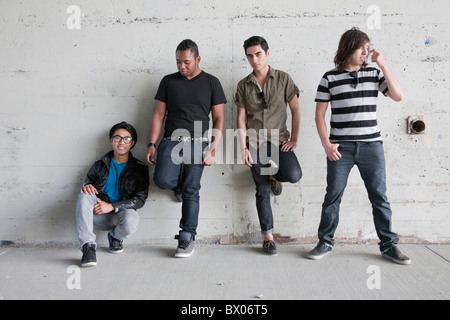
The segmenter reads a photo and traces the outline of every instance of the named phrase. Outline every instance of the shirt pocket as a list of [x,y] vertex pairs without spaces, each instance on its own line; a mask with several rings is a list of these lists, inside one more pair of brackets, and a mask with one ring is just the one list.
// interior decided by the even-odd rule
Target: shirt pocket
[[261,112],[262,110],[262,98],[260,98],[259,94],[260,93],[254,90],[251,90],[248,94],[246,98],[246,106],[247,112],[251,114],[255,114]]

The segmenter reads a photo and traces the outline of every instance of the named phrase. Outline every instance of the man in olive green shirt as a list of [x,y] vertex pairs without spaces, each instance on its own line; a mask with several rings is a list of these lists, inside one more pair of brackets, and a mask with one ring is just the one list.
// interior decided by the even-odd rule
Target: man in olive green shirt
[[[263,237],[263,252],[270,255],[277,255],[276,245],[273,238],[273,216],[270,201],[271,190],[276,195],[280,195],[282,188],[281,182],[297,183],[301,178],[302,174],[300,165],[294,151],[296,147],[300,128],[299,89],[288,74],[270,67],[268,61],[270,51],[266,40],[262,37],[254,36],[244,41],[244,50],[253,72],[239,82],[235,98],[235,103],[238,107],[237,122],[239,136],[242,148],[242,158],[244,162],[251,170],[256,187],[256,204]],[[292,135],[287,128],[287,106],[288,104],[292,115]]]

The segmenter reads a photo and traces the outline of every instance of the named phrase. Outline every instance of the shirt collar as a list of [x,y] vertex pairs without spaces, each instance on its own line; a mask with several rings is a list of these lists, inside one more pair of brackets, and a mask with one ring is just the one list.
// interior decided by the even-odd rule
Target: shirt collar
[[349,69],[344,69],[345,72],[349,73],[353,72],[357,72],[362,71],[363,67],[359,67],[357,70],[353,71],[347,70]]
[[[253,71],[252,73],[247,76],[247,82],[251,82],[257,84],[256,78]],[[268,79],[269,78],[274,78],[275,76],[275,69],[274,69],[269,65]]]

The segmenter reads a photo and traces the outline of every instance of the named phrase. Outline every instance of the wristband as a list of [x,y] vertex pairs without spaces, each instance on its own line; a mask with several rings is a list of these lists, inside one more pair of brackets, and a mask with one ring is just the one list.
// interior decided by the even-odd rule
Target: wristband
[[151,142],[149,144],[148,142],[147,148],[150,148],[148,147],[154,146],[156,149],[156,144]]

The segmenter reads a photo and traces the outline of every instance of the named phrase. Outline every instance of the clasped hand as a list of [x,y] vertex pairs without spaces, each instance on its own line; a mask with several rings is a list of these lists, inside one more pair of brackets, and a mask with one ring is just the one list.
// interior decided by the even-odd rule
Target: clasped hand
[[[113,211],[114,211],[114,209],[113,205],[107,202],[101,200],[97,198],[97,202],[94,206],[93,211],[94,214],[99,214],[97,215],[109,213]],[[98,194],[97,190],[93,185],[89,184],[84,186],[83,187],[80,192],[87,194],[94,195]]]

